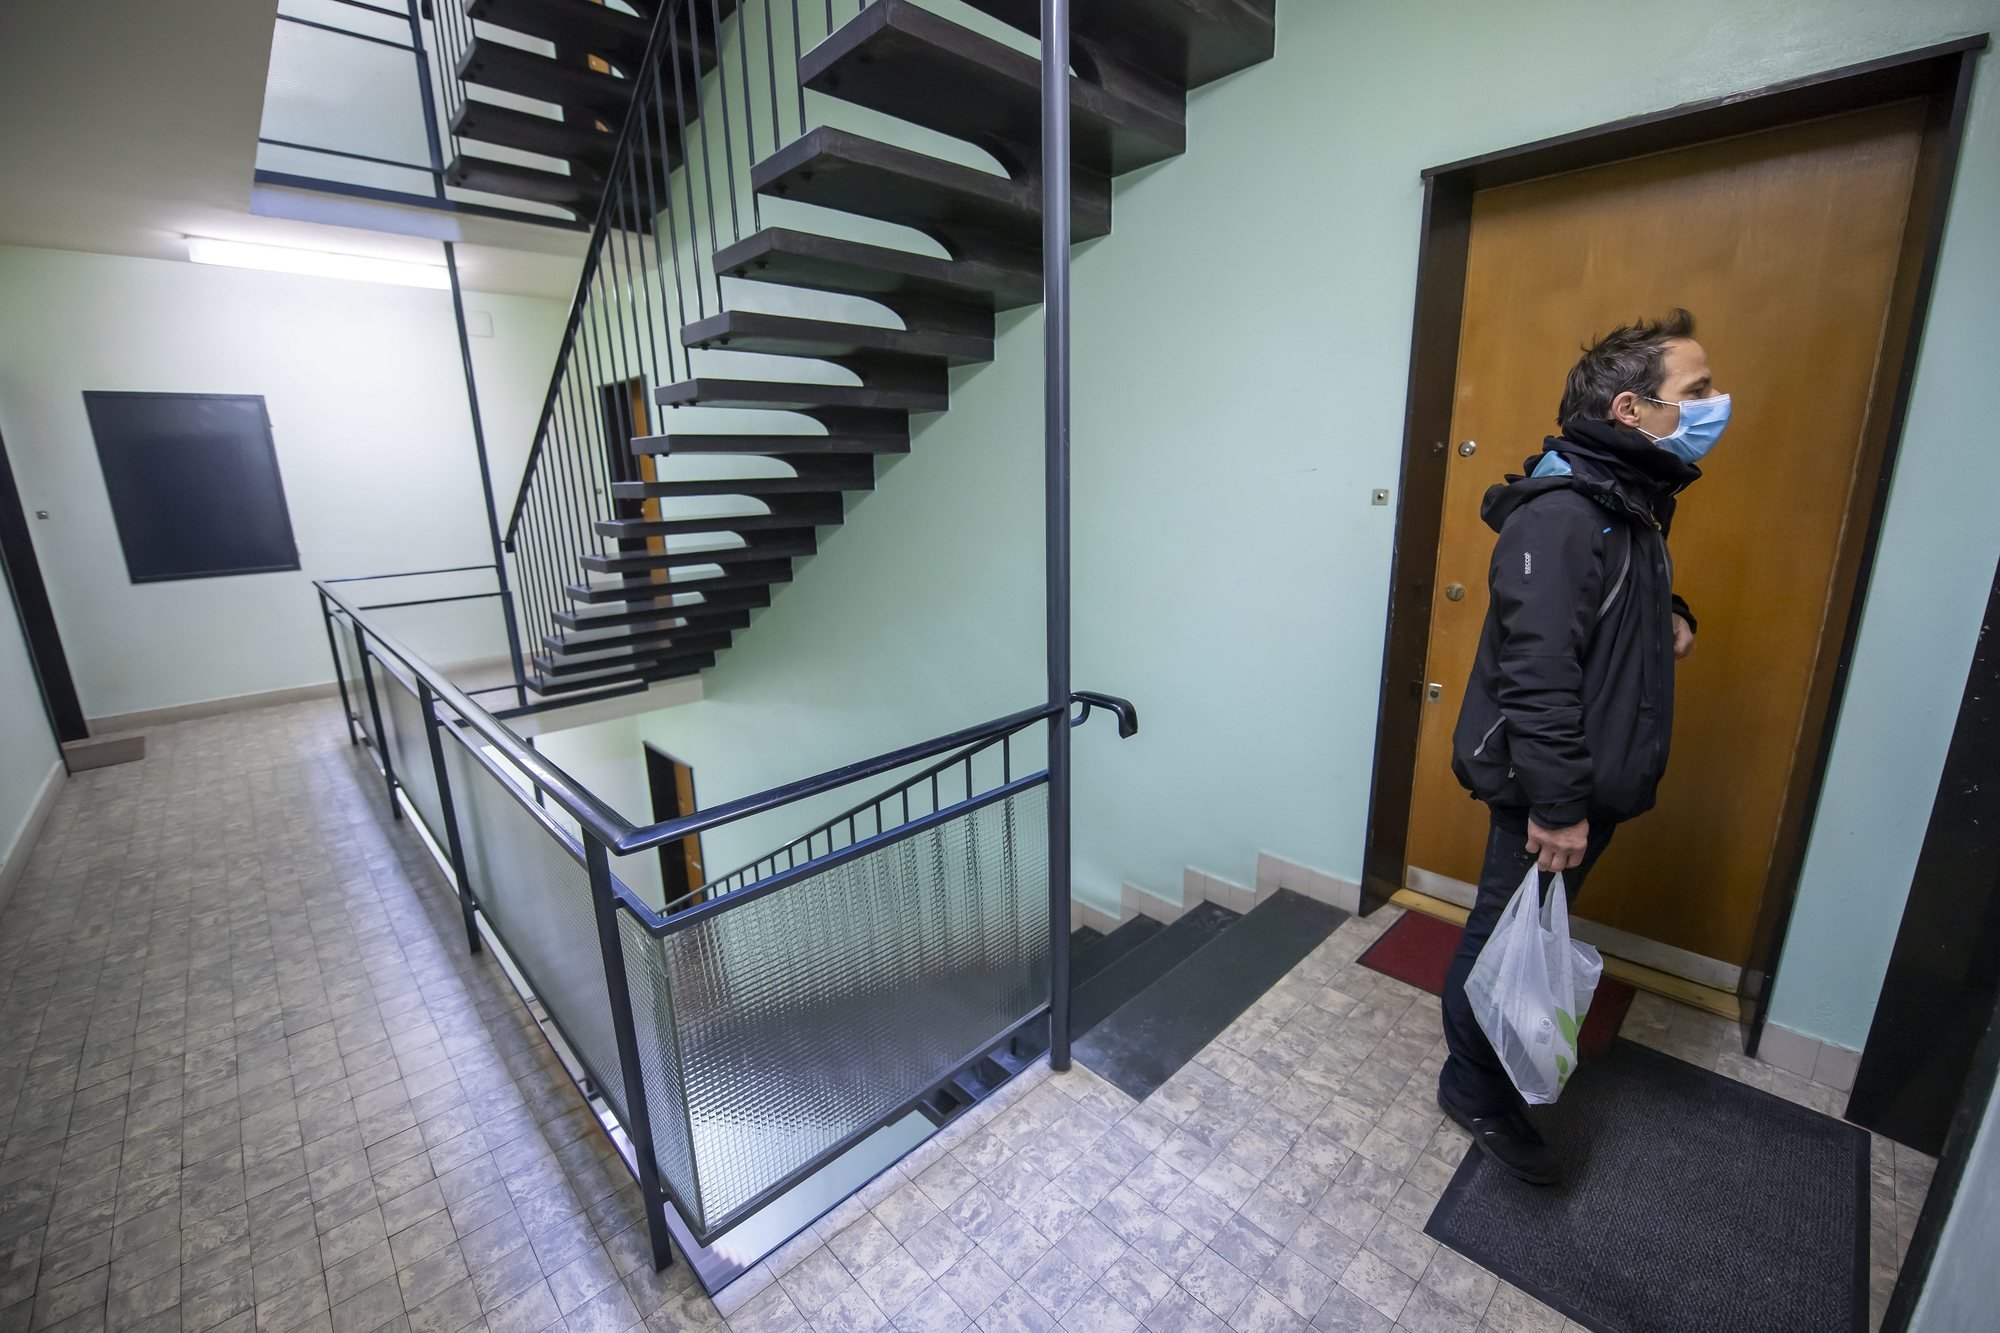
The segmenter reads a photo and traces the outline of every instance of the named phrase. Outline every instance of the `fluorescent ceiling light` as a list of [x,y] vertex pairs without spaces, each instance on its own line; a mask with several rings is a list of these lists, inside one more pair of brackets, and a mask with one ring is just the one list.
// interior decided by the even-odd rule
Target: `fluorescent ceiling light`
[[447,272],[441,264],[420,263],[304,249],[189,236],[187,240],[189,259],[196,263],[440,289],[449,288]]

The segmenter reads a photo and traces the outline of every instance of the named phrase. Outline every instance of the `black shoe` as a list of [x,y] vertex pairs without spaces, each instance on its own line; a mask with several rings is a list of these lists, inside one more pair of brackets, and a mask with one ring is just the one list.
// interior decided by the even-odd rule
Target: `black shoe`
[[1447,1116],[1470,1134],[1475,1145],[1503,1169],[1526,1183],[1545,1186],[1559,1183],[1564,1175],[1560,1157],[1535,1128],[1522,1111],[1511,1108],[1495,1114],[1481,1116],[1468,1114],[1440,1091],[1437,1102]]

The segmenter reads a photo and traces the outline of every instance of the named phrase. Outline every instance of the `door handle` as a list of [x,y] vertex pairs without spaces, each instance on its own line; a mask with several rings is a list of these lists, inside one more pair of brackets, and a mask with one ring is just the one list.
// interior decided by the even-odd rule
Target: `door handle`
[[1454,583],[1447,585],[1444,591],[1447,600],[1454,603],[1462,601],[1465,595],[1465,590],[1462,584]]

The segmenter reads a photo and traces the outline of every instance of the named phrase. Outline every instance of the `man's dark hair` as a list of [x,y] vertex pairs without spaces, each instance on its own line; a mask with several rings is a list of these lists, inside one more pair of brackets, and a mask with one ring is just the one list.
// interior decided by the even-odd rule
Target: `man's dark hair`
[[1677,307],[1660,320],[1644,320],[1612,330],[1584,348],[1582,356],[1569,373],[1556,420],[1559,428],[1579,419],[1601,421],[1609,418],[1612,400],[1626,390],[1644,396],[1656,395],[1664,379],[1664,353],[1667,342],[1693,337],[1695,320],[1687,310]]

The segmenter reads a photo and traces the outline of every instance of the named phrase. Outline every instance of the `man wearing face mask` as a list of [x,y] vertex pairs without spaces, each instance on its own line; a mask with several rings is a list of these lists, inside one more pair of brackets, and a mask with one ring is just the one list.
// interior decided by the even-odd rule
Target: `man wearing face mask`
[[1696,463],[1717,441],[1729,417],[1730,398],[1716,391],[1689,312],[1677,309],[1664,319],[1618,328],[1589,346],[1569,374],[1558,412],[1559,430],[1518,476],[1488,490],[1481,514],[1499,535],[1489,573],[1491,601],[1454,738],[1454,773],[1491,811],[1491,827],[1476,901],[1444,985],[1443,1020],[1449,1055],[1439,1080],[1438,1103],[1498,1164],[1524,1180],[1545,1185],[1561,1178],[1561,1163],[1524,1114],[1522,1103],[1474,1016],[1463,986],[1476,958],[1530,867],[1563,874],[1572,901],[1619,823],[1651,809],[1666,763],[1673,715],[1674,663],[1693,651],[1696,618],[1673,590],[1667,539],[1678,493],[1701,475]]

